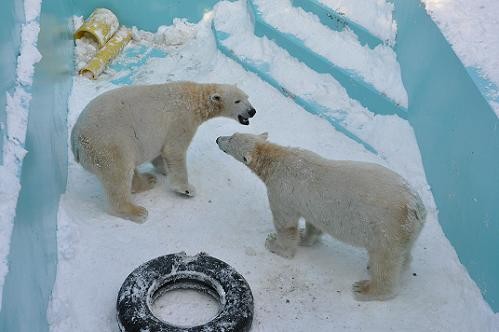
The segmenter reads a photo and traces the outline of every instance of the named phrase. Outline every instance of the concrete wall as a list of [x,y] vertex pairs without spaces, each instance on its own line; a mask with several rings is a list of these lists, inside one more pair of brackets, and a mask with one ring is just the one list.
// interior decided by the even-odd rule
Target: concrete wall
[[57,249],[56,240],[56,219],[60,194],[65,190],[67,169],[67,127],[66,123],[67,101],[71,85],[73,43],[69,27],[69,17],[72,13],[70,2],[63,0],[43,0],[41,24],[38,46],[43,56],[42,61],[36,65],[32,92],[33,96],[29,113],[27,134],[25,147],[28,152],[23,163],[21,178],[21,190],[16,211],[9,255],[9,269],[3,290],[2,309],[0,313],[0,332],[48,331],[46,312],[56,272]]
[[204,12],[209,11],[218,0],[127,0],[125,6],[125,2],[121,0],[74,0],[75,11],[75,15],[80,15],[87,17],[95,8],[104,7],[113,11],[118,17],[121,23],[128,26],[137,26],[142,29],[155,32],[160,25],[170,25],[175,17],[186,18],[191,22],[198,22],[201,18]]
[[24,21],[23,0],[4,0],[2,3],[2,10],[0,10],[0,164],[2,164],[3,150],[3,144],[5,132],[5,115],[6,93],[12,91],[14,87],[16,79],[16,62],[19,50],[20,40],[20,33],[21,25]]
[[499,311],[499,228],[499,121],[440,31],[428,15],[419,0],[394,1],[398,26],[398,34],[396,50],[401,67],[404,83],[409,94],[409,120],[414,128],[421,151],[426,173],[439,210],[439,219],[446,235],[456,250],[461,261],[477,284],[495,312]]

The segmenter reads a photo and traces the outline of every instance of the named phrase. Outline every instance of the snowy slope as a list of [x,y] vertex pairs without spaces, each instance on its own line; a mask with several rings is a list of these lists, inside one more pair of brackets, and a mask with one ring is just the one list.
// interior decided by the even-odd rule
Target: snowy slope
[[[134,83],[154,83],[178,80],[235,83],[247,93],[258,112],[249,127],[243,127],[231,119],[214,119],[203,125],[198,131],[188,152],[188,165],[191,181],[197,188],[198,196],[188,200],[169,191],[164,177],[159,177],[159,183],[153,190],[134,196],[138,203],[149,209],[149,220],[141,226],[106,214],[105,198],[96,178],[70,159],[68,191],[61,200],[58,223],[59,260],[57,278],[49,315],[52,332],[81,331],[117,331],[115,316],[115,301],[118,290],[125,278],[135,267],[156,256],[182,251],[192,254],[204,251],[229,263],[245,276],[252,288],[255,299],[255,318],[252,331],[333,331],[337,330],[374,331],[493,331],[494,316],[459,261],[437,222],[437,213],[425,176],[413,133],[408,131],[400,139],[409,143],[409,148],[399,151],[399,157],[382,160],[335,130],[325,121],[308,113],[262,81],[219,53],[216,49],[209,22],[200,22],[198,33],[183,46],[168,50],[168,57],[151,59],[133,72],[131,78]],[[236,131],[257,133],[268,131],[273,142],[310,149],[332,159],[353,159],[380,163],[402,174],[422,196],[429,212],[427,223],[414,250],[413,275],[407,276],[401,293],[396,299],[386,302],[361,303],[353,300],[350,290],[352,282],[366,277],[366,254],[362,251],[342,244],[326,236],[316,248],[300,248],[295,259],[287,260],[269,253],[264,247],[265,236],[273,229],[264,186],[246,167],[220,151],[215,143],[216,136],[231,134]],[[73,125],[84,106],[97,95],[116,86],[110,82],[120,74],[110,70],[100,80],[93,82],[76,77],[69,103],[69,128]],[[395,130],[399,124],[395,122],[385,130]],[[132,47],[139,47],[142,42],[136,42]]]

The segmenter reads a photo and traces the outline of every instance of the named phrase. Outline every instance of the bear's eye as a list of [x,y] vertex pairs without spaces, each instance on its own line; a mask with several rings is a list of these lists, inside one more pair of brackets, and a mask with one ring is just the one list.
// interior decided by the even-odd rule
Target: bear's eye
[[236,100],[235,103],[237,104],[241,102],[241,100]]

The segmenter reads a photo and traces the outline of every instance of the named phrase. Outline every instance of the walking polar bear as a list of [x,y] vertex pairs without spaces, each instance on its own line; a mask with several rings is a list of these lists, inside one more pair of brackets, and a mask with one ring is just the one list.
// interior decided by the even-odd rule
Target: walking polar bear
[[[353,284],[354,297],[358,300],[385,300],[396,296],[402,271],[409,267],[411,259],[411,249],[424,224],[426,213],[424,206],[420,198],[399,175],[388,169],[376,164],[363,162],[327,160],[312,152],[300,149],[284,147],[266,142],[267,134],[255,135],[237,133],[229,137],[219,137],[216,141],[221,150],[248,166],[266,185],[276,233],[268,236],[266,242],[267,249],[276,254],[289,258],[293,257],[299,244],[306,246],[313,245],[324,231],[336,238],[352,245],[366,248],[369,256],[370,280],[363,280]],[[306,220],[305,229],[300,235],[297,225],[301,216]]]
[[157,85],[123,87],[105,93],[97,97],[89,103],[80,115],[71,133],[71,147],[76,160],[86,169],[98,177],[104,188],[111,206],[113,214],[137,222],[144,222],[147,217],[147,209],[132,203],[131,194],[151,189],[156,182],[155,176],[149,173],[140,174],[135,167],[151,160],[159,173],[168,174],[169,184],[174,191],[189,196],[194,196],[194,188],[188,181],[186,165],[186,152],[197,129],[202,123],[212,118],[222,116],[237,119],[242,125],[247,125],[256,112],[248,100],[248,96],[235,86],[222,84],[198,84],[190,82],[177,82]]

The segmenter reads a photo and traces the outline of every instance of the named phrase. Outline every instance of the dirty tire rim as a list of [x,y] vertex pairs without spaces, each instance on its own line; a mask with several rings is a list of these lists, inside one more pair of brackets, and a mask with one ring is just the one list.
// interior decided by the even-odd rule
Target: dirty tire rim
[[[223,331],[230,332],[249,331],[253,318],[253,298],[250,287],[244,278],[229,265],[222,261],[203,253],[193,256],[188,256],[184,253],[179,253],[159,257],[149,261],[135,269],[125,280],[119,292],[117,302],[117,319],[121,332],[132,332],[147,331],[151,332],[204,331]],[[174,289],[192,289],[212,295],[219,302],[219,310],[216,316],[206,324],[190,327],[175,326],[159,319],[151,312],[151,306],[154,301],[166,292]]]

